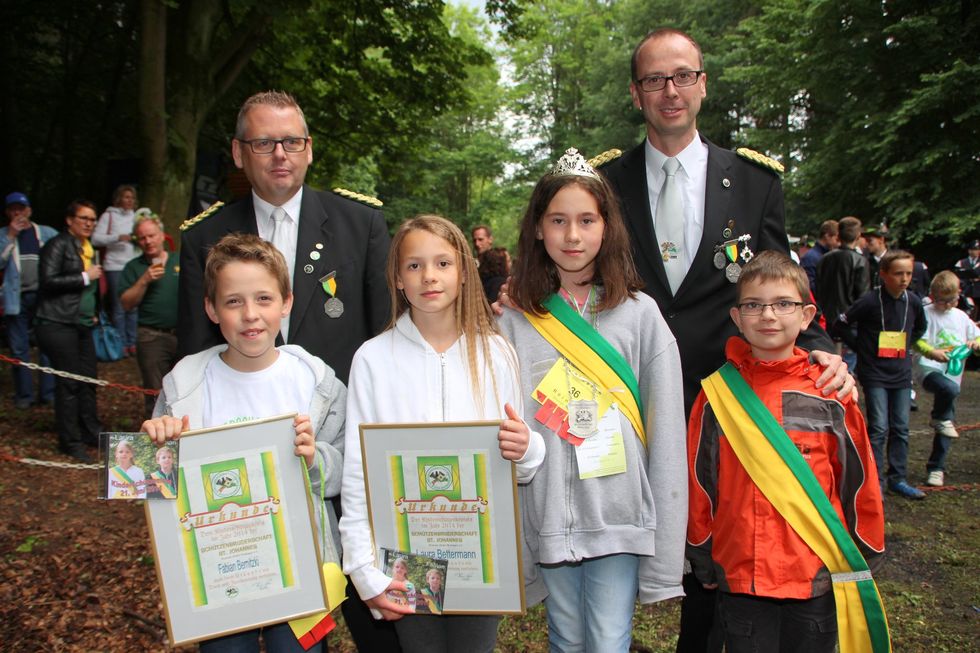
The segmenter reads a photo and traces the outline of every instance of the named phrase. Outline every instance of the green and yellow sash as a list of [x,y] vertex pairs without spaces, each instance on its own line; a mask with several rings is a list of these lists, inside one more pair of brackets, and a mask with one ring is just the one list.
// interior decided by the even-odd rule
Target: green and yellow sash
[[542,317],[526,311],[525,316],[533,327],[561,354],[592,381],[606,391],[625,387],[628,392],[619,391],[616,395],[620,409],[631,423],[644,448],[646,444],[642,402],[637,380],[629,364],[615,348],[562,299],[554,293],[542,303],[550,312]]
[[867,564],[809,466],[778,422],[733,366],[727,364],[701,382],[713,411],[738,459],[762,493],[826,566],[831,573],[836,604],[840,653],[889,653],[891,649],[886,617],[877,588]]
[[151,478],[156,481],[155,486],[156,488],[164,498],[171,499],[176,498],[176,493],[174,485],[168,482],[166,473],[164,474],[158,470],[151,473]]
[[127,488],[120,488],[119,491],[125,496],[136,496],[138,492],[136,486],[135,481],[118,465],[111,468],[109,472],[111,477],[119,482],[130,487]]

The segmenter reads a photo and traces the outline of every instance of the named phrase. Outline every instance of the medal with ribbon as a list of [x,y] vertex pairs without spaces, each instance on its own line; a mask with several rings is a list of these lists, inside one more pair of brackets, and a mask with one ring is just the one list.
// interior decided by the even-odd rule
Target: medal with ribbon
[[[751,260],[754,255],[747,243],[751,238],[751,234],[745,234],[736,238],[727,240],[715,246],[715,252],[713,260],[715,267],[719,269],[724,269],[726,278],[732,283],[737,282],[742,270],[738,260],[739,258],[744,264]],[[731,230],[726,228],[725,233],[731,235]],[[739,243],[743,244],[740,252]]]
[[331,318],[338,318],[344,313],[344,306],[342,302],[336,295],[337,290],[336,271],[331,271],[318,280],[328,298],[324,305],[324,311],[327,316]]

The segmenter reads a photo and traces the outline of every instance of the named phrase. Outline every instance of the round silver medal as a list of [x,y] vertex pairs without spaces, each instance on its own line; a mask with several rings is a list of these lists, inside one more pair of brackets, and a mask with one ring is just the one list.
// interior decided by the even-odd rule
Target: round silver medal
[[739,265],[735,263],[730,263],[725,270],[725,275],[727,280],[732,283],[736,283],[739,278],[741,273],[741,269]]
[[718,270],[723,269],[725,266],[726,257],[723,251],[716,251],[713,258],[713,263]]
[[344,306],[341,300],[335,297],[332,297],[326,301],[324,305],[324,311],[327,316],[331,318],[338,318],[344,313]]

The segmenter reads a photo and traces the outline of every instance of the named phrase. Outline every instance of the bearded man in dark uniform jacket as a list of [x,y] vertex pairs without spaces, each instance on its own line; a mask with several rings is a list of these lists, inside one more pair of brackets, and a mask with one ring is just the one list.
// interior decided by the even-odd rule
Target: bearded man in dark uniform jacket
[[[689,412],[704,379],[725,363],[724,348],[728,337],[738,333],[728,314],[736,299],[735,284],[740,268],[754,251],[775,250],[789,254],[778,162],[746,149],[737,153],[719,148],[698,133],[695,121],[706,93],[707,78],[699,45],[688,35],[678,30],[662,29],[649,33],[633,52],[630,91],[635,107],[643,112],[648,136],[643,142],[602,169],[619,196],[633,246],[634,263],[645,283],[644,291],[657,302],[678,343],[681,358],[686,408]],[[702,588],[690,573],[684,579],[685,597],[678,651],[721,651],[718,629],[713,630],[714,588]],[[820,383],[827,393],[851,393],[853,381],[833,351],[833,342],[814,322],[800,340],[800,346],[812,350],[818,363],[828,366]],[[658,237],[656,208],[668,174],[663,166],[670,157],[680,165],[672,175],[683,205],[681,242]],[[679,264],[680,273],[668,269]]]

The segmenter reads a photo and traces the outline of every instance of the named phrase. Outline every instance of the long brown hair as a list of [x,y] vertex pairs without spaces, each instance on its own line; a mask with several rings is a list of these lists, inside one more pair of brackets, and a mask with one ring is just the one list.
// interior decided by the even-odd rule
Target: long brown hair
[[[454,307],[457,331],[464,339],[472,389],[480,412],[484,411],[482,383],[476,353],[478,348],[482,351],[486,368],[489,372],[495,396],[499,399],[499,394],[491,360],[490,337],[500,333],[492,312],[484,294],[475,260],[470,253],[469,243],[460,229],[448,219],[432,214],[421,214],[403,223],[393,237],[386,269],[386,278],[389,288],[392,310],[391,320],[387,328],[392,329],[400,316],[411,308],[404,294],[398,291],[397,283],[401,260],[401,246],[406,236],[413,231],[424,231],[447,241],[455,252],[460,274],[460,284]],[[516,370],[516,360],[512,360],[512,369]]]
[[547,312],[543,307],[544,300],[559,289],[560,283],[557,268],[545,249],[543,241],[538,238],[539,225],[555,195],[563,188],[575,184],[595,197],[604,224],[603,241],[595,260],[593,283],[602,284],[603,292],[596,310],[605,310],[617,306],[634,295],[643,285],[634,265],[628,236],[615,194],[604,179],[581,175],[558,175],[548,174],[539,181],[532,194],[521,224],[516,261],[513,267],[513,278],[508,291],[515,303],[522,308],[541,315]]

